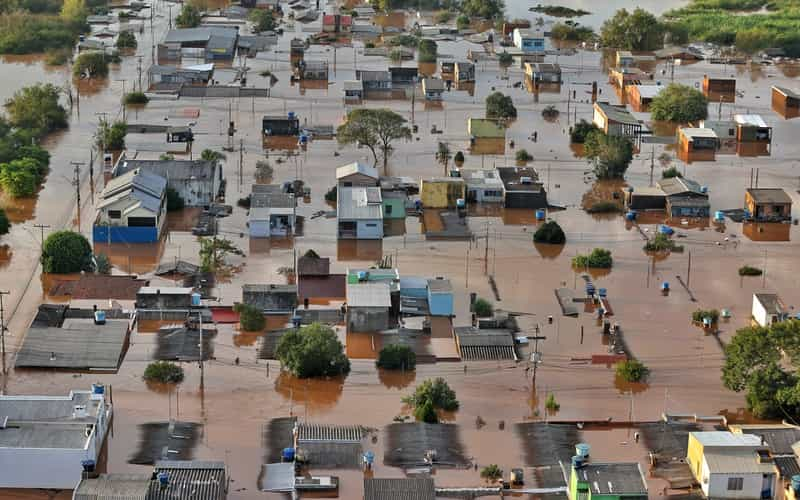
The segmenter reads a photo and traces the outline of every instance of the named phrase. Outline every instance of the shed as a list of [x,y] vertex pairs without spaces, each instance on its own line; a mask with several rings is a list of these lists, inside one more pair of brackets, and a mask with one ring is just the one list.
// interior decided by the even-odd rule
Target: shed
[[489,360],[517,360],[513,334],[509,329],[479,329],[471,326],[454,328],[457,346],[462,360],[484,361]]
[[439,278],[427,280],[427,294],[430,316],[443,316],[450,317],[454,315],[454,309],[453,288],[450,281],[444,278],[438,277]]
[[800,93],[794,90],[785,87],[777,86],[771,86],[771,104],[773,110],[786,120],[800,116]]
[[735,102],[736,92],[736,80],[733,78],[711,78],[707,75],[703,75],[702,89],[703,93],[711,103],[728,102]]
[[665,209],[666,203],[666,195],[663,190],[657,187],[651,187],[644,186],[629,189],[625,191],[625,205],[627,209],[634,210],[661,210]]
[[526,76],[533,84],[562,84],[562,71],[559,64],[545,63],[534,63],[526,62],[524,66]]
[[791,219],[792,202],[791,198],[782,188],[751,188],[746,190],[745,197],[745,209],[748,216],[758,221],[779,221]]
[[764,120],[760,115],[750,114],[738,114],[733,116],[736,124],[736,129],[737,151],[740,156],[750,156],[769,155],[771,147],[772,129]]
[[287,115],[280,115],[264,116],[262,119],[262,133],[266,136],[295,136],[299,135],[300,128],[299,123],[299,119],[292,112]]
[[678,155],[680,159],[688,163],[696,161],[714,161],[716,151],[719,146],[719,141],[717,136],[713,129],[709,128],[697,128],[683,127],[678,129]]
[[373,166],[368,165],[360,162],[354,162],[337,168],[336,173],[337,184],[341,187],[352,187],[357,186],[370,187],[379,185],[379,177],[377,169]]
[[789,318],[789,310],[777,294],[773,293],[753,293],[752,310],[752,320],[760,326],[764,327],[768,327],[775,323],[783,321]]
[[619,136],[631,139],[637,144],[642,130],[642,125],[635,117],[622,106],[612,105],[606,102],[595,102],[593,106],[593,123],[606,134],[610,136]]
[[297,305],[297,285],[269,284],[246,284],[242,286],[242,302],[247,305],[258,307],[265,313],[291,313]]
[[639,84],[637,85],[631,85],[627,87],[628,101],[634,111],[639,112],[647,112],[652,101],[665,87],[661,85],[645,84]]

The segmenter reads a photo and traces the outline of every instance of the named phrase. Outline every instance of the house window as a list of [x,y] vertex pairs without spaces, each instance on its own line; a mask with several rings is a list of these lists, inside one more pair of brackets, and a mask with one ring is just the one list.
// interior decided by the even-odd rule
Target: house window
[[343,187],[352,187],[353,185],[354,184],[350,181],[344,181],[343,183]]
[[121,217],[121,211],[119,210],[109,210],[108,213],[109,218],[112,219],[120,219]]
[[392,213],[392,208],[394,208],[390,205],[386,205],[385,210],[386,215],[391,215]]
[[728,480],[727,490],[732,491],[739,491],[743,490],[743,477],[730,477]]
[[368,223],[367,222],[366,227],[374,228],[377,227],[377,224],[375,223]]

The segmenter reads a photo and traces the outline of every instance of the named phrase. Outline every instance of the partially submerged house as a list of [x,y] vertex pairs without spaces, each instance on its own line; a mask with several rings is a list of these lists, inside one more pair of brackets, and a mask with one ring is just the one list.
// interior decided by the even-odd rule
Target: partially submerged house
[[93,230],[94,242],[123,243],[151,243],[159,241],[166,219],[166,193],[167,181],[162,177],[141,169],[134,169],[109,181],[101,194],[97,207],[97,216]]
[[689,163],[697,161],[714,161],[716,152],[719,147],[719,142],[716,134],[712,128],[700,128],[680,127],[677,132],[678,146],[678,157],[685,162]]
[[524,65],[525,73],[526,77],[535,85],[544,84],[562,84],[562,71],[559,64],[545,63],[534,63],[526,62]]
[[647,483],[639,462],[623,463],[600,463],[588,462],[588,457],[582,457],[576,456],[570,469],[569,486],[569,500],[576,500],[582,499],[589,500],[595,499],[602,500],[642,500],[648,498]]
[[792,201],[790,196],[782,188],[748,188],[745,193],[745,204],[746,218],[751,218],[757,221],[782,221],[791,219]]
[[248,226],[250,238],[259,238],[282,237],[293,235],[296,227],[296,209],[293,204],[294,200],[288,203],[281,202],[275,198],[269,198],[266,202],[267,206],[250,208],[248,218]]
[[390,191],[382,190],[383,217],[385,221],[392,219],[405,219],[406,215],[406,202],[408,198],[405,192],[401,191]]
[[639,112],[647,112],[652,101],[665,87],[661,85],[645,84],[640,84],[638,85],[631,85],[627,87],[628,101],[634,111]]
[[373,187],[379,185],[379,176],[376,167],[359,162],[354,162],[349,164],[336,168],[336,177],[338,187]]
[[297,306],[297,285],[271,284],[246,284],[242,286],[242,303],[247,305],[256,307],[260,309],[266,314],[272,314],[291,313]]
[[303,59],[305,60],[299,62],[297,66],[296,73],[301,80],[311,80],[328,81],[328,61],[311,61]]
[[707,75],[704,75],[702,85],[703,94],[707,97],[710,102],[735,102],[736,92],[736,80],[733,78],[711,78]]
[[392,286],[391,282],[385,281],[370,281],[359,277],[355,280],[350,280],[349,272],[346,291],[346,301],[347,305],[346,320],[348,332],[375,332],[389,329],[393,320],[391,312],[392,306],[391,292]]
[[786,120],[800,116],[800,93],[788,88],[779,86],[771,86],[771,105],[773,110]]
[[335,14],[326,14],[323,16],[322,31],[325,33],[349,33],[353,24],[353,19],[351,15]]
[[217,201],[222,194],[223,176],[223,167],[219,162],[202,160],[177,160],[173,159],[161,160],[147,160],[132,158],[128,158],[127,153],[123,152],[112,171],[112,176],[117,177],[134,170],[151,173],[166,180],[166,187],[174,190],[183,200],[186,207],[206,207]]
[[163,309],[182,310],[191,308],[194,305],[192,295],[194,290],[188,287],[162,286],[147,286],[142,288],[137,292],[136,299],[136,305],[137,309]]
[[268,137],[277,136],[298,136],[300,132],[299,118],[292,112],[290,112],[285,115],[267,115],[262,118],[262,131],[263,135]]
[[383,239],[383,207],[380,187],[359,187],[339,187],[337,194],[337,238],[342,239]]
[[444,81],[438,78],[427,77],[422,80],[422,90],[426,100],[431,101],[442,101],[442,95],[445,89]]
[[[207,61],[220,60],[231,60],[235,55],[238,38],[238,29],[234,27],[210,26],[203,26],[199,27],[175,29],[168,30],[163,44],[168,52],[177,53],[181,57],[202,58]],[[161,50],[158,57],[161,58]],[[175,59],[173,56],[168,59]]]
[[417,67],[407,66],[403,66],[401,67],[389,67],[388,70],[390,74],[393,89],[400,88],[414,88],[419,80],[419,72]]
[[86,466],[92,468],[98,463],[112,416],[112,407],[106,404],[104,386],[94,384],[90,390],[72,390],[64,396],[42,395],[0,395],[0,409],[3,425],[0,431],[0,460],[3,464],[4,472],[0,476],[0,487],[5,488],[52,490],[72,490],[80,480]]
[[181,67],[169,65],[157,65],[151,66],[148,70],[148,77],[150,85],[157,91],[160,84],[177,85],[189,85],[202,86],[206,85],[212,80],[215,66],[211,63],[206,64]]
[[499,177],[503,183],[505,193],[504,200],[504,207],[509,208],[541,209],[548,207],[546,192],[542,182],[540,182],[538,172],[532,167],[497,167]]
[[653,80],[653,74],[636,67],[623,67],[619,68],[613,68],[609,69],[609,82],[614,84],[619,89],[624,90],[627,86],[634,85],[639,85],[646,81]]
[[450,177],[435,177],[437,178],[422,179],[420,182],[420,200],[424,208],[455,208],[459,200],[465,200],[465,183],[463,179]]
[[430,316],[440,316],[451,317],[455,315],[454,307],[453,288],[450,280],[440,277],[427,280],[427,292],[428,308]]
[[513,45],[524,53],[531,54],[539,54],[544,55],[546,46],[545,42],[546,38],[544,31],[540,29],[520,28],[515,28],[513,32]]
[[453,68],[455,81],[460,83],[473,82],[475,81],[475,67],[474,63],[465,61],[459,61],[455,62]]
[[669,217],[697,217],[701,218],[710,217],[710,205],[707,191],[695,181],[681,177],[674,177],[662,179],[656,184],[664,192],[665,198],[665,203],[664,207]]
[[363,90],[363,99],[392,99],[392,77],[390,71],[360,70],[356,70],[356,79],[362,82]]
[[733,117],[736,124],[737,151],[740,156],[751,156],[770,155],[772,133],[772,128],[768,126],[760,115],[748,114],[738,114]]
[[466,201],[469,203],[503,203],[505,198],[505,190],[503,182],[496,169],[488,169],[486,170],[461,170],[461,176],[466,184]]
[[593,123],[607,135],[612,136],[626,137],[634,142],[634,144],[638,144],[642,130],[642,125],[632,114],[625,109],[625,106],[612,105],[606,102],[595,102],[593,105]]
[[364,97],[364,88],[362,80],[348,80],[343,82],[343,88],[345,104],[360,104]]
[[777,294],[771,293],[754,293],[752,303],[752,320],[761,327],[768,327],[775,323],[784,321],[790,317],[789,310]]

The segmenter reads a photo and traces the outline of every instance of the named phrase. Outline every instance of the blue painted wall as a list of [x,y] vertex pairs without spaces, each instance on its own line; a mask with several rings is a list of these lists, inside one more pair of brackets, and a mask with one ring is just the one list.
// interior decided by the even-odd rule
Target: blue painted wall
[[108,231],[111,230],[111,243],[153,243],[159,241],[158,227],[152,227],[98,226],[93,226],[93,241],[96,243],[108,243]]
[[431,293],[429,289],[428,294],[429,311],[431,316],[452,316],[454,313],[454,304],[452,292],[441,292]]

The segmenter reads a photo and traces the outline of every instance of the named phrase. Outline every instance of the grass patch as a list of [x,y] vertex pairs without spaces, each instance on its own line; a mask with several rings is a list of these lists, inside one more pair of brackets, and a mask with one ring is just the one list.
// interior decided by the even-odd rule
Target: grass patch
[[748,265],[744,265],[738,269],[738,274],[741,276],[761,276],[764,272],[759,268],[753,267]]

